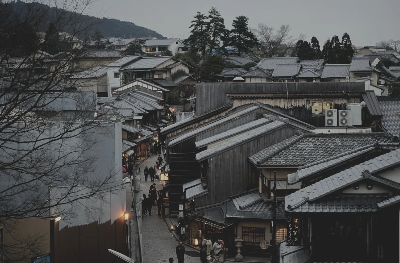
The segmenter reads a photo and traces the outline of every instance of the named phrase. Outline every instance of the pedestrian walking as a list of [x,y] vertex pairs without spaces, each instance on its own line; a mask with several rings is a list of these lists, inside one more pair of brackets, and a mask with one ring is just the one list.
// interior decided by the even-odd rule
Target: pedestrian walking
[[147,199],[145,194],[143,194],[142,203],[142,216],[148,215],[147,214]]
[[157,191],[155,187],[155,183],[154,182],[152,189],[150,190],[151,192],[151,196],[152,202],[151,200],[152,205],[156,205],[157,199]]
[[160,154],[157,160],[157,164],[160,166],[162,166],[163,158],[161,156]]
[[146,199],[147,201],[146,205],[149,216],[151,216],[152,204],[152,200],[150,195],[149,198]]
[[155,170],[154,167],[150,167],[149,169],[149,173],[151,181],[151,182],[155,182],[154,181]]
[[163,199],[162,194],[159,194],[157,202],[158,211],[158,215],[161,215],[161,210],[163,202]]
[[205,242],[203,242],[200,252],[200,257],[201,263],[207,263],[207,248]]
[[176,254],[178,259],[178,263],[184,263],[184,258],[185,248],[182,243],[183,242],[179,242],[179,244],[176,248]]
[[149,170],[147,166],[144,168],[144,173],[146,183],[148,178],[149,172]]
[[213,252],[215,260],[213,261],[216,263],[222,263],[224,259],[223,258],[223,248],[220,242],[220,240],[216,240],[213,246]]

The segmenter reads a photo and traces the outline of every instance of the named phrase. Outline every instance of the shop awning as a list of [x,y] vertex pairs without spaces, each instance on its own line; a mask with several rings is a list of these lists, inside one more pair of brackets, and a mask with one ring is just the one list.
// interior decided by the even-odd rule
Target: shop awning
[[133,155],[134,153],[134,151],[133,150],[129,150],[124,153],[127,154],[129,156]]

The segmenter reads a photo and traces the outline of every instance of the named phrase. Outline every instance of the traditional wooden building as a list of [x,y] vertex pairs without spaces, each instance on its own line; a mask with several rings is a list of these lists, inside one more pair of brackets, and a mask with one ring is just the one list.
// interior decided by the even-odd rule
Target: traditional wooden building
[[[305,187],[285,197],[285,210],[289,218],[288,243],[292,245],[300,245],[311,251],[310,260],[314,261],[357,262],[363,261],[376,262],[399,262],[399,233],[400,167],[400,150],[397,149],[352,166]],[[316,170],[327,170],[331,169],[332,160],[314,165],[302,171],[300,180],[308,179],[309,176],[313,177]]]

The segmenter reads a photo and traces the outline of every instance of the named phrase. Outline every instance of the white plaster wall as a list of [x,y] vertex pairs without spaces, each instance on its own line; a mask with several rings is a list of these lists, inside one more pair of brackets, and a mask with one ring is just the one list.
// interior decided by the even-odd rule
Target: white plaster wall
[[392,170],[386,171],[382,173],[379,174],[379,176],[380,176],[387,179],[400,183],[400,167],[397,167]]
[[360,184],[359,182],[359,189],[354,189],[353,186],[350,187],[342,191],[342,193],[347,194],[386,194],[384,193],[392,194],[392,191],[391,191],[384,187],[376,183],[372,183],[373,187],[371,190],[368,190],[366,186],[367,186],[365,182],[361,182]]
[[120,87],[121,79],[121,75],[122,75],[121,73],[119,78],[114,78],[114,73],[118,73],[119,67],[110,67],[108,71],[107,72],[107,85],[109,97],[111,97],[111,91],[113,88],[117,88]]

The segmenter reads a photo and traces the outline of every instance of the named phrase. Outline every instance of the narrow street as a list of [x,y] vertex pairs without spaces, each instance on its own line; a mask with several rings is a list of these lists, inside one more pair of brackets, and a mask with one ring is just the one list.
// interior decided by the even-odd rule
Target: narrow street
[[[143,245],[143,263],[156,263],[167,262],[170,257],[174,258],[174,263],[177,262],[175,251],[178,242],[170,231],[162,216],[157,215],[157,206],[153,206],[151,214],[143,217],[143,227],[142,231]],[[146,166],[149,167],[156,164],[157,154],[149,158],[139,165],[141,177],[141,190],[140,197],[145,193],[147,197],[151,183],[152,183],[149,176],[147,183],[145,180],[143,171]],[[185,246],[186,250],[185,259],[185,263],[198,263],[200,260],[199,255],[195,249]],[[127,208],[132,203],[132,195],[130,191],[127,191]],[[159,184],[159,180],[155,180],[154,183]]]

